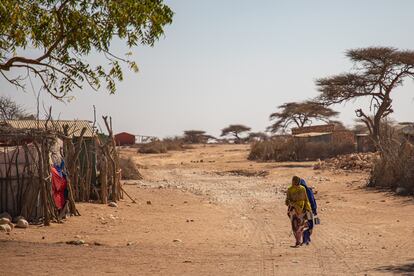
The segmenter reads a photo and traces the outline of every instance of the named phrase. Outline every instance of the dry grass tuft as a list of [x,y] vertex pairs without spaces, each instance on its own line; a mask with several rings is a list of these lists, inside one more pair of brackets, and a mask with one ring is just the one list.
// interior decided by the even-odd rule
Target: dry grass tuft
[[153,141],[149,143],[145,144],[140,144],[138,147],[138,151],[139,153],[148,154],[155,154],[166,153],[169,151],[180,151],[193,148],[190,146],[185,144],[183,139],[180,137],[174,137],[172,138],[166,138],[160,141],[160,140]]
[[119,160],[119,164],[121,169],[121,175],[123,180],[138,180],[143,179],[143,178],[137,167],[135,163],[132,159],[131,157],[127,158],[122,158],[122,156]]
[[221,172],[217,172],[215,173],[221,176],[228,175],[238,176],[251,177],[265,177],[269,175],[269,171],[264,170],[254,171],[239,169],[237,170],[233,170]]
[[380,156],[375,163],[370,177],[369,186],[383,187],[395,189],[398,194],[414,194],[414,147],[411,143],[407,142],[400,143],[396,141],[390,140],[386,142],[382,142],[380,149]]
[[141,144],[138,149],[139,154],[140,153],[147,154],[156,154],[165,153],[167,152],[167,148],[165,144],[161,141],[152,141],[152,142],[145,144]]
[[288,138],[282,137],[284,138],[278,138],[266,141],[255,142],[251,145],[251,149],[248,158],[249,160],[268,161],[292,161],[296,160],[296,156],[294,143],[293,138]]

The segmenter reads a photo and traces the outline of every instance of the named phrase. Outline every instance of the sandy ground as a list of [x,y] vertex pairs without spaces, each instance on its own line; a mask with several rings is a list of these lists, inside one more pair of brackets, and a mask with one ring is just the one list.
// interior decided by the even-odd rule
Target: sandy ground
[[[414,199],[407,197],[396,197],[388,193],[364,188],[367,174],[321,171],[312,170],[312,162],[290,163],[259,163],[247,161],[248,146],[242,145],[198,146],[191,150],[158,155],[138,155],[134,149],[123,149],[122,154],[133,158],[141,167],[145,181],[125,181],[125,190],[138,201],[135,205],[127,197],[115,208],[98,204],[77,204],[82,216],[69,218],[62,224],[54,224],[49,227],[32,226],[27,230],[15,229],[10,235],[0,234],[0,258],[2,262],[0,275],[100,275],[104,274],[123,275],[382,275],[390,274],[403,275],[414,275]],[[294,242],[284,204],[285,191],[293,174],[304,177],[316,190],[322,224],[315,229],[311,245],[298,248],[291,248]],[[270,175],[263,177],[248,177],[230,174],[228,171],[237,169],[252,171],[267,171]],[[67,240],[85,239],[86,245],[67,245]]]

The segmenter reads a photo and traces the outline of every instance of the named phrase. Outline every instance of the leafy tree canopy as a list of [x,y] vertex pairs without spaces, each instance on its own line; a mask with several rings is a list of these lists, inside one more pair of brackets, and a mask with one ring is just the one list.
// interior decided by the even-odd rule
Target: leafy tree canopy
[[230,125],[222,130],[221,137],[229,135],[231,135],[235,138],[237,142],[240,142],[242,138],[239,136],[243,133],[247,132],[251,130],[251,128],[243,125],[237,124],[233,125]]
[[185,142],[194,144],[199,143],[205,143],[209,138],[209,136],[205,134],[207,132],[200,130],[188,130],[184,131],[184,140]]
[[[29,76],[34,76],[40,80],[44,89],[56,98],[63,98],[76,87],[80,89],[85,81],[95,90],[99,89],[102,83],[106,84],[106,89],[111,93],[116,92],[115,81],[124,79],[120,63],[126,63],[132,71],[138,72],[138,68],[135,62],[130,58],[131,53],[127,53],[123,56],[119,56],[111,51],[110,46],[113,39],[118,38],[130,48],[139,44],[152,46],[163,33],[164,26],[172,22],[173,11],[160,0],[30,0],[1,0],[0,5],[0,73],[11,83],[21,88],[25,87],[25,81]],[[99,53],[104,59],[101,63],[95,66],[88,63],[85,59],[90,53]],[[15,77],[7,72],[17,68],[24,69]]]
[[381,120],[393,112],[391,93],[397,87],[402,85],[405,78],[414,78],[414,51],[400,50],[389,47],[370,47],[368,48],[354,49],[346,51],[346,55],[354,64],[354,69],[350,72],[319,79],[316,82],[320,93],[318,101],[328,105],[345,102],[364,97],[371,99],[370,110],[374,112],[372,117],[360,108],[356,110],[356,114],[366,125],[375,141],[379,141]]
[[328,122],[330,118],[338,115],[338,113],[330,108],[323,105],[319,103],[311,101],[299,102],[301,103],[293,102],[286,103],[278,107],[280,111],[270,114],[270,120],[275,120],[273,124],[267,129],[273,133],[279,132],[277,131],[281,130],[285,130],[292,125],[299,128],[303,127],[312,123],[313,120],[319,120],[323,121]]

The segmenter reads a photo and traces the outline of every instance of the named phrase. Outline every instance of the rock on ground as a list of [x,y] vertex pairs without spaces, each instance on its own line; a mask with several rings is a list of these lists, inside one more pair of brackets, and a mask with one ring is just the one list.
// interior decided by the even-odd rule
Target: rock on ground
[[0,214],[0,218],[8,218],[11,222],[12,220],[12,218],[10,214],[6,212],[4,212]]
[[28,228],[29,224],[28,224],[27,220],[26,220],[22,218],[21,218],[17,221],[16,226],[18,228]]
[[8,233],[11,232],[12,229],[10,225],[8,224],[3,224],[1,225],[0,226],[0,232],[4,232]]
[[11,224],[11,220],[7,218],[3,217],[5,218],[0,218],[0,225],[10,225]]

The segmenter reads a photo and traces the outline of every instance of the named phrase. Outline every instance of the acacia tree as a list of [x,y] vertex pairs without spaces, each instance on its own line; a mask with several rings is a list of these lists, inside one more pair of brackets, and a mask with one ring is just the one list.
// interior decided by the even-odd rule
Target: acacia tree
[[0,96],[0,120],[6,120],[21,119],[29,116],[28,115],[22,106],[18,104],[9,97],[5,96]]
[[195,144],[199,143],[203,143],[208,139],[206,135],[204,134],[207,132],[200,130],[186,130],[188,131],[184,131],[184,140],[185,142]]
[[278,109],[281,111],[270,114],[270,121],[275,120],[273,124],[268,127],[268,131],[275,133],[281,130],[285,130],[292,125],[301,128],[312,123],[313,120],[319,120],[323,121],[328,122],[331,117],[337,116],[338,112],[335,111],[330,108],[323,105],[319,103],[311,101],[299,102],[301,103],[294,102],[290,102],[279,106]]
[[240,135],[251,130],[251,128],[243,125],[237,124],[233,125],[230,125],[222,130],[221,137],[231,135],[235,138],[235,142],[237,143],[241,143],[242,141],[242,137],[241,139]]
[[354,68],[351,72],[320,79],[316,81],[320,94],[317,100],[324,104],[329,105],[346,102],[360,98],[370,98],[370,111],[374,114],[371,116],[360,108],[355,110],[357,116],[367,127],[374,141],[379,143],[381,134],[381,120],[393,112],[391,93],[397,87],[402,85],[405,78],[414,78],[414,51],[400,50],[389,47],[371,47],[367,48],[348,50],[345,55],[354,63]]
[[[172,22],[173,13],[169,7],[163,4],[162,0],[48,0],[17,1],[13,0],[1,0],[0,5],[0,73],[8,81],[14,85],[24,89],[26,79],[33,76],[39,79],[43,89],[56,98],[63,98],[76,87],[81,89],[84,81],[95,90],[99,89],[102,83],[106,83],[106,88],[111,94],[116,91],[115,82],[123,79],[121,64],[127,64],[131,70],[138,72],[137,64],[131,59],[131,52],[121,56],[111,50],[110,46],[113,39],[118,38],[130,48],[139,44],[152,46],[163,33],[164,26]],[[91,53],[97,53],[104,59],[94,66],[84,59]],[[14,73],[8,74],[13,69]]]

